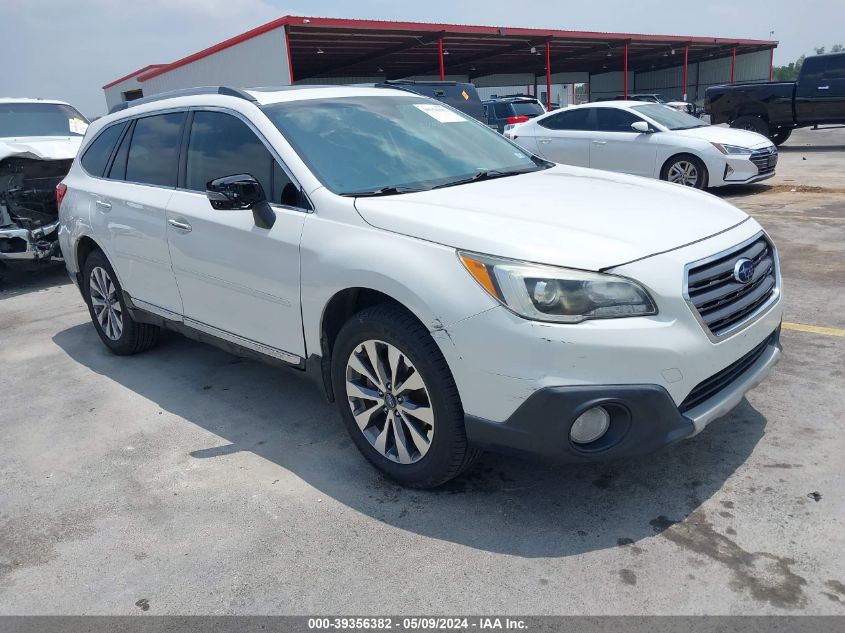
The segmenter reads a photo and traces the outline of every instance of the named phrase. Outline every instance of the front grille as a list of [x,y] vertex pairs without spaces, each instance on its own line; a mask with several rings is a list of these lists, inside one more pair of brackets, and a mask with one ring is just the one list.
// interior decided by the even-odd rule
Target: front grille
[[758,169],[758,175],[766,174],[774,172],[776,166],[778,161],[778,152],[776,148],[771,148],[775,151],[772,152],[768,149],[762,149],[752,152],[750,159]]
[[730,384],[752,366],[762,355],[769,346],[777,343],[779,332],[778,329],[765,340],[747,354],[726,368],[697,385],[679,406],[679,410],[683,413],[697,406],[715,395]]
[[[687,274],[687,297],[712,335],[719,336],[725,333],[738,323],[750,316],[770,299],[777,289],[776,255],[773,248],[765,236],[761,236],[748,244],[708,262],[691,267]],[[754,266],[754,272],[750,282],[742,283],[734,279],[734,269],[737,261],[745,258],[750,259]]]

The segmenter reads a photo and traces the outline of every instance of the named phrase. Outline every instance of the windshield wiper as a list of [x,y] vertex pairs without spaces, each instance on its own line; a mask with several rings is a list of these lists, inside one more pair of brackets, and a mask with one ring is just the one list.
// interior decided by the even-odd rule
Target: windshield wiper
[[393,195],[425,191],[425,189],[401,186],[389,186],[373,190],[341,193],[341,195],[349,197],[372,197]]
[[481,171],[469,177],[452,181],[433,187],[435,189],[448,187],[480,181],[503,177],[527,173],[535,170],[512,170],[508,171],[500,170],[484,170],[486,171]]

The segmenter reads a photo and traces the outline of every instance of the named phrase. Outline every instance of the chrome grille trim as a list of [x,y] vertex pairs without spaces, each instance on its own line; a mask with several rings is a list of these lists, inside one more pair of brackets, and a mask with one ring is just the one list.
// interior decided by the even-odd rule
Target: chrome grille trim
[[[751,162],[754,163],[758,170],[758,174],[766,174],[774,172],[779,156],[777,149],[772,152],[767,148],[753,151],[750,157]],[[774,163],[770,166],[768,165],[770,157],[774,157]]]
[[[761,316],[778,300],[781,290],[781,280],[776,248],[762,230],[754,236],[738,245],[709,257],[687,264],[685,268],[683,296],[698,321],[713,342],[717,342],[751,324]],[[733,268],[737,260],[746,257],[752,260],[755,266],[754,276],[748,284],[742,284],[733,280]]]

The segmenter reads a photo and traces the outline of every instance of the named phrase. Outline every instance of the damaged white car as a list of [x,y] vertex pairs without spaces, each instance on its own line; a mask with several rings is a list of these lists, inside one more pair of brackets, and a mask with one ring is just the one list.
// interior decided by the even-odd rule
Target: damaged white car
[[0,280],[9,264],[31,265],[48,261],[61,255],[57,241],[58,213],[55,188],[68,172],[89,123],[76,109],[64,102],[36,99],[7,99],[0,99]]

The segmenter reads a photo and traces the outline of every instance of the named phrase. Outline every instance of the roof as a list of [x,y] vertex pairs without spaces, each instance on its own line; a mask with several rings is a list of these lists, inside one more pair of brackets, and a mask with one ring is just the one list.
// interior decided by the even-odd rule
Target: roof
[[442,38],[446,72],[476,76],[505,73],[545,72],[545,45],[549,44],[552,72],[605,72],[622,69],[623,49],[628,45],[630,69],[639,70],[681,65],[685,46],[689,48],[689,62],[710,58],[731,56],[735,47],[737,54],[773,49],[778,41],[672,35],[617,33],[549,29],[345,19],[295,16],[285,16],[166,65],[154,65],[113,82],[106,87],[135,76],[143,82],[278,28],[284,28],[287,33],[293,79],[381,74],[395,78],[439,73],[438,40]]
[[101,89],[107,89],[127,80],[153,70],[166,66],[166,64],[149,64],[122,77],[106,84]]

